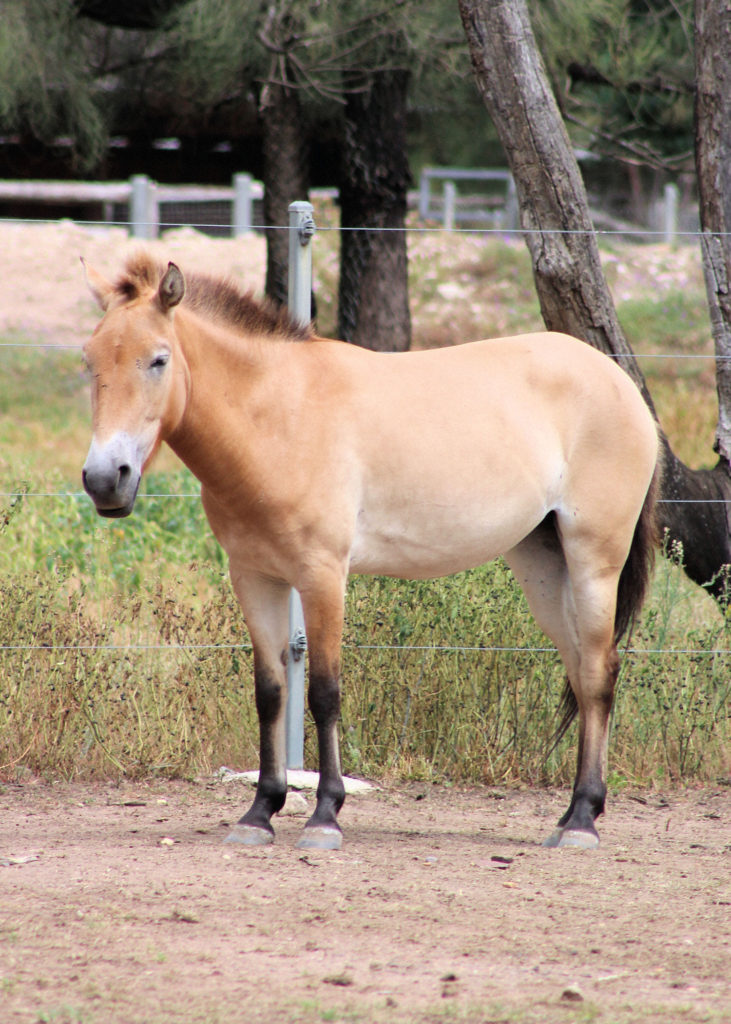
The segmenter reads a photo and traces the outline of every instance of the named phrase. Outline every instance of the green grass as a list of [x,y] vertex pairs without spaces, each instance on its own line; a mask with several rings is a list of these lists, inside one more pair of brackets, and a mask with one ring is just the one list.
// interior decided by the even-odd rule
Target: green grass
[[[225,560],[206,525],[195,480],[169,455],[146,478],[135,515],[122,521],[101,521],[80,491],[79,475],[90,437],[87,388],[76,352],[10,347],[0,349],[0,491],[0,774],[10,778],[21,769],[68,778],[150,774],[191,775],[224,764],[248,768],[257,765],[257,737],[248,638],[226,574]],[[349,584],[343,657],[344,679],[342,745],[345,770],[366,775],[494,783],[571,781],[576,737],[572,733],[548,756],[564,674],[558,659],[527,613],[524,598],[501,561],[468,573],[429,583],[355,578]],[[692,585],[669,559],[660,561],[648,603],[624,658],[613,721],[609,782],[615,790],[627,785],[716,780],[728,775],[731,741],[728,625],[711,600]],[[537,311],[524,250],[476,243],[452,263],[446,235],[436,249],[418,242],[412,262],[413,305],[424,345],[444,335],[477,336],[474,309],[448,303],[438,291],[446,278],[468,293],[476,284],[494,294],[494,324],[529,330]],[[620,312],[629,336],[647,352],[709,350],[702,293],[696,287],[671,301],[664,295],[625,300]],[[711,442],[696,427],[709,431],[707,375],[678,360],[680,383],[665,360],[650,377],[653,394],[666,386],[667,415],[685,426],[687,459],[701,461]],[[315,732],[307,717],[306,762],[316,766]],[[322,268],[329,266],[333,235],[319,249]]]

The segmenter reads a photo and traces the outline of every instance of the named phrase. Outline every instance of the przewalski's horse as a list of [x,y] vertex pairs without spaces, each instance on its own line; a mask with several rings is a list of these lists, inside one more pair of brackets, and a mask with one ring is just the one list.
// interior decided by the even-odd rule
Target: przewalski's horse
[[204,512],[229,559],[230,573],[253,643],[256,704],[260,723],[260,776],[253,803],[228,839],[254,845],[273,841],[272,817],[285,803],[285,718],[289,588],[301,594],[309,649],[309,701],[318,735],[320,776],[315,810],[298,845],[337,849],[342,841],[337,816],[344,799],[338,740],[340,657],[346,582],[349,572],[425,579],[450,574],[504,555],[524,591],[536,620],[558,648],[569,677],[564,725],[579,711],[578,766],[571,803],[547,845],[596,846],[595,818],[604,810],[608,722],[618,668],[617,643],[643,599],[655,543],[653,507],[659,477],[657,426],[633,382],[615,363],[580,340],[545,332],[403,354],[385,354],[322,338],[222,281],[158,266],[148,255],[138,254],[113,285],[89,268],[87,279],[105,314],[84,349],[92,384],[93,438],[83,472],[83,483],[101,516],[127,516],[133,509],[140,478],[161,442],[166,442],[201,481]]

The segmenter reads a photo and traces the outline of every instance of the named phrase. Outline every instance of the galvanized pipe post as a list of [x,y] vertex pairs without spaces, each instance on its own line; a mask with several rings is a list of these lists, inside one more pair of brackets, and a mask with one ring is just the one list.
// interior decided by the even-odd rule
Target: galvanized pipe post
[[[303,612],[299,594],[293,589],[290,594],[289,611],[289,655],[287,663],[288,694],[286,712],[286,756],[288,769],[302,769],[304,765],[304,729],[305,653],[307,645]],[[308,324],[311,319],[312,270],[312,257],[311,240],[315,231],[312,205],[308,202],[298,201],[289,205],[288,307],[295,318],[303,324]]]
[[251,175],[247,173],[236,173],[233,178],[234,199],[233,206],[233,237],[239,237],[251,231],[253,222],[252,209],[252,186],[253,180]]
[[664,210],[663,225],[664,241],[671,246],[675,244],[677,236],[678,228],[679,190],[677,186],[673,183],[667,183],[664,189]]
[[133,237],[149,240],[158,237],[159,209],[156,193],[156,185],[145,174],[137,174],[130,179],[131,187],[129,218],[131,233]]
[[449,180],[444,182],[443,191],[443,226],[445,230],[450,231],[454,230],[456,215],[456,186],[454,181]]

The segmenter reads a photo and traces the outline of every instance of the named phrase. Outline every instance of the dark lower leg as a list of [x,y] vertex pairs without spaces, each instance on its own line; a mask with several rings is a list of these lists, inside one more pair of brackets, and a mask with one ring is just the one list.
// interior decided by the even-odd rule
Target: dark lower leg
[[569,807],[558,823],[559,827],[571,830],[578,830],[596,832],[594,822],[597,817],[604,812],[606,792],[606,787],[601,780],[589,780],[575,785]]
[[334,828],[338,830],[337,817],[345,798],[345,792],[341,771],[337,730],[340,712],[340,692],[337,674],[322,676],[312,675],[309,690],[309,703],[317,729],[319,752],[319,779],[316,808],[306,827]]
[[263,829],[273,834],[270,818],[284,806],[287,791],[286,770],[284,759],[284,742],[283,687],[271,669],[255,668],[255,681],[256,701],[260,731],[260,770],[256,793],[251,807],[240,820],[239,824]]
[[604,812],[607,789],[605,781],[607,737],[609,720],[619,663],[616,648],[609,656],[602,692],[596,695],[593,700],[584,700],[580,705],[579,739],[576,780],[569,808],[559,821],[559,827],[572,831],[585,831],[596,834],[594,820]]

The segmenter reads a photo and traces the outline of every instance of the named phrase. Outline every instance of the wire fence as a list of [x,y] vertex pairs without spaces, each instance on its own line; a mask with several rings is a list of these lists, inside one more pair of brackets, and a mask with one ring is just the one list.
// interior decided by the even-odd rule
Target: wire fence
[[[99,651],[197,651],[214,650],[251,651],[250,643],[198,644],[192,641],[187,643],[53,644],[0,644],[0,651],[10,652]],[[667,240],[667,231],[652,231],[645,227],[608,229],[535,231],[501,226],[494,227],[482,224],[474,227],[454,225],[448,229],[452,234],[522,239],[529,235],[551,234],[568,235],[592,234],[600,238],[640,238],[644,240]],[[438,654],[468,653],[479,654],[531,653],[542,654],[556,653],[555,647],[419,645],[355,643],[344,647],[364,651],[420,652]],[[142,223],[151,230],[191,226],[214,235],[231,234],[235,226],[221,213],[202,222],[200,217],[186,217],[184,208],[173,217]],[[318,222],[316,232],[404,232],[410,234],[444,234],[444,225],[410,223],[403,227],[386,228],[350,227]],[[730,652],[722,648],[662,647],[645,647],[627,646],[622,652],[641,656],[660,655],[726,657]],[[45,499],[89,501],[83,491],[0,490],[0,498],[12,502],[28,499]],[[717,361],[731,357],[704,353],[671,352],[653,353],[635,352],[627,358],[642,360],[682,360]],[[44,351],[79,350],[77,345],[28,342],[0,341],[0,348]],[[94,229],[129,228],[129,220],[111,217],[107,219],[79,221],[79,226]],[[137,495],[140,502],[151,499],[192,500],[201,498],[198,492],[180,493],[150,492]],[[731,504],[728,500],[718,499],[659,499],[676,505]],[[705,233],[695,231],[675,231],[674,240],[681,242],[699,241]],[[289,225],[274,226],[252,222],[247,229],[259,233],[289,230]],[[38,218],[0,218],[0,223],[21,226],[39,224]],[[328,190],[318,198],[332,199],[332,190]],[[221,203],[221,209],[230,210],[230,203]]]
[[[444,234],[446,230],[451,234],[458,235],[522,239],[547,235],[574,236],[591,236],[601,239],[635,239],[651,242],[668,241],[667,231],[641,226],[626,225],[616,228],[602,228],[594,226],[586,229],[529,228],[519,227],[455,226],[447,229],[438,224],[427,224],[409,223],[403,226],[352,226],[336,224],[318,223],[317,228],[318,233],[384,233],[418,235]],[[224,221],[216,220],[192,222],[181,215],[180,220],[156,221],[143,221],[141,225],[151,231],[159,229],[164,232],[187,227],[218,237],[230,237],[231,227]],[[674,231],[673,240],[688,243],[711,237],[726,238],[731,232],[704,232],[697,229]],[[86,220],[77,222],[83,228],[106,230],[113,228],[128,229],[130,224],[126,220],[111,219],[107,220]],[[35,226],[53,221],[36,218],[0,217],[0,224],[23,226]],[[254,222],[246,230],[263,235],[289,230],[286,225],[272,225],[261,222]]]

